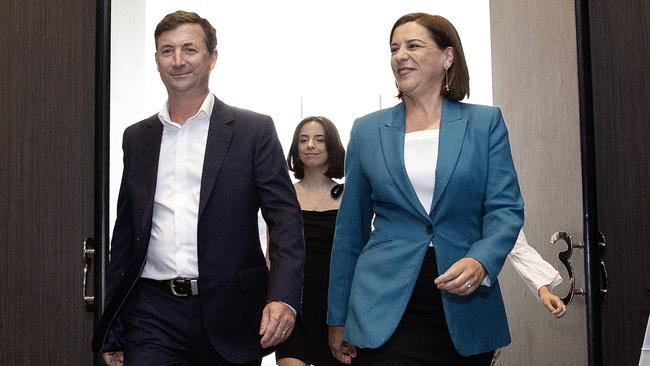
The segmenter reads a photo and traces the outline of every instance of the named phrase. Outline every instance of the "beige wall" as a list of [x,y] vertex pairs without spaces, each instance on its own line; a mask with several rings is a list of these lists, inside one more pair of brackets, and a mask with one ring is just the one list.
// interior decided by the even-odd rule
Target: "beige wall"
[[[509,130],[513,153],[526,206],[526,219],[524,230],[530,243],[542,256],[559,270],[565,281],[556,291],[562,296],[566,294],[567,274],[557,257],[560,248],[549,246],[549,236],[556,231],[568,231],[575,240],[582,240],[582,205],[577,66],[574,2],[567,0],[534,1],[530,0],[492,0],[491,5],[491,25],[494,104],[502,108]],[[500,352],[499,365],[587,365],[586,331],[584,298],[576,296],[566,316],[559,320],[553,319],[527,288],[510,265],[506,265],[500,277],[506,304],[513,341],[511,345]],[[582,251],[574,251],[574,269],[578,275],[578,285],[583,285]]]

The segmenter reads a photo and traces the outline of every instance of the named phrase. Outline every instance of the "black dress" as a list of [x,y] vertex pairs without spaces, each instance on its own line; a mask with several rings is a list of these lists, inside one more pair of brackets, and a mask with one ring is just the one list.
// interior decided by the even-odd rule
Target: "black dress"
[[326,322],[330,259],[336,218],[338,210],[318,211],[303,211],[302,214],[304,222],[305,254],[303,294],[302,308],[301,312],[297,317],[294,329],[290,337],[280,345],[276,352],[276,359],[287,358],[294,358],[310,364],[319,366],[332,365],[342,365],[332,355],[328,345],[328,327]]

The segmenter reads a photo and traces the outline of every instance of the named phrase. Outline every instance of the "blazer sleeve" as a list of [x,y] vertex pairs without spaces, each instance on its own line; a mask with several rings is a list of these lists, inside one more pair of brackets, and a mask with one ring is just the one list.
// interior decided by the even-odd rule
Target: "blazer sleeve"
[[[118,196],[117,205],[116,218],[110,250],[110,257],[106,279],[106,295],[107,303],[115,302],[114,295],[123,278],[124,274],[132,256],[133,250],[133,244],[135,237],[135,230],[133,226],[133,218],[132,201],[127,184],[131,155],[129,151],[129,145],[128,140],[130,135],[128,129],[124,132],[122,148],[123,150],[123,163],[124,167]],[[123,350],[123,326],[118,314],[108,330],[106,330],[106,334],[95,334],[95,337],[104,337],[99,341],[100,352],[119,351]]]
[[539,288],[546,285],[555,287],[562,282],[562,278],[557,270],[551,264],[544,260],[538,252],[529,245],[523,231],[520,232],[512,252],[508,255],[508,259],[524,282],[533,294],[539,299]]
[[133,219],[132,200],[129,193],[128,184],[128,178],[130,161],[131,155],[129,151],[129,145],[128,140],[129,137],[128,130],[124,132],[122,148],[123,150],[123,169],[122,178],[117,201],[116,219],[114,227],[110,250],[110,259],[106,283],[106,295],[109,300],[119,284],[131,258],[133,249],[133,244],[135,237],[135,230],[133,226],[134,217]]
[[331,258],[328,298],[328,307],[327,324],[334,326],[341,326],[345,324],[348,311],[348,301],[354,272],[359,254],[367,242],[369,237],[372,212],[371,187],[361,167],[360,158],[361,142],[358,137],[360,127],[357,119],[353,126],[347,150],[345,164],[345,190],[337,218]]
[[485,268],[490,279],[494,282],[501,270],[507,255],[512,249],[524,221],[524,206],[511,153],[507,130],[500,109],[495,108],[490,124],[488,143],[488,169],[483,208],[484,214],[482,220],[482,239],[472,244],[466,256],[477,259]]
[[289,177],[286,163],[280,143],[272,120],[269,116],[258,133],[258,139],[255,155],[255,178],[261,211],[268,228],[269,259],[271,265],[268,284],[267,301],[280,301],[296,309],[300,309],[303,277],[304,249],[303,224],[300,209],[293,186]]

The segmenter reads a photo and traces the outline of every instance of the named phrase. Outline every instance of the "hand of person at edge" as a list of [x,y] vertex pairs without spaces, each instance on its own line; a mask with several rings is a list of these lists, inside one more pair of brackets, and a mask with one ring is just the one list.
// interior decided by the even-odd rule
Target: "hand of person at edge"
[[121,351],[116,351],[114,352],[103,352],[102,354],[102,358],[105,364],[109,366],[119,366],[124,365],[124,361],[123,352]]
[[459,260],[455,263],[444,273],[435,279],[435,283],[438,289],[462,296],[467,296],[474,292],[480,285],[486,275],[485,269],[479,261],[473,258],[466,257]]
[[566,312],[566,307],[562,300],[550,291],[549,287],[546,285],[539,288],[538,292],[540,299],[542,303],[555,318],[559,318],[563,316]]
[[295,322],[295,313],[289,306],[277,301],[268,302],[263,311],[259,333],[262,337],[260,343],[263,348],[266,348],[274,346],[286,340],[292,332]]
[[355,346],[349,343],[344,340],[344,326],[329,326],[329,345],[332,353],[334,357],[340,362],[346,364],[351,364],[353,359],[357,355]]

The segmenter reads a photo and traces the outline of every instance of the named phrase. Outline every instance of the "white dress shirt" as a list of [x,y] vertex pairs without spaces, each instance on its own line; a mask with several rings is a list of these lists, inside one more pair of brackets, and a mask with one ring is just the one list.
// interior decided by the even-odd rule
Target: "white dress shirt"
[[210,119],[215,97],[209,93],[197,113],[181,125],[171,120],[166,102],[158,116],[163,125],[152,220],[151,236],[145,265],[141,277],[159,280],[164,280],[178,277],[185,278],[199,278],[197,250],[197,233],[199,202],[202,172]]
[[562,279],[558,271],[552,265],[545,261],[537,251],[529,245],[523,231],[520,231],[519,235],[513,249],[509,254],[507,258],[525,283],[539,300],[538,289],[548,284],[552,289],[561,283]]

